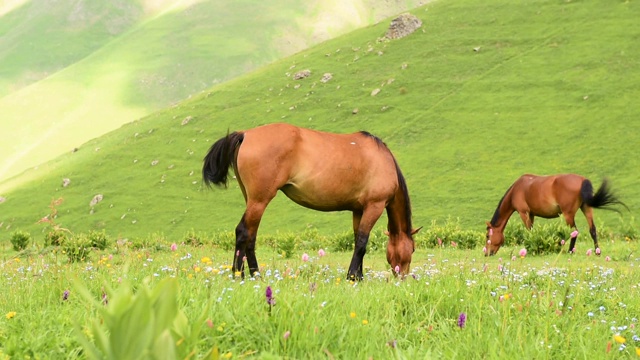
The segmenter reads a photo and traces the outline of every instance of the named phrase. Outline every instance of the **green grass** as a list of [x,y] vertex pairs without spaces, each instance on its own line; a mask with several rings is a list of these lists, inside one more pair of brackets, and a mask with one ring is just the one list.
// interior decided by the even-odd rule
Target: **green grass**
[[[414,1],[402,1],[389,6],[378,0],[357,0],[355,14],[321,1],[301,2],[286,0],[268,3],[248,0],[229,3],[217,0],[197,1],[128,1],[121,3],[98,1],[87,4],[64,0],[53,6],[47,3],[29,2],[0,17],[0,114],[0,133],[5,134],[0,152],[0,180],[4,180],[52,159],[90,140],[155,111],[172,105],[194,94],[324,40],[365,25],[413,6]],[[329,21],[322,17],[328,11],[334,11]],[[352,17],[341,17],[343,11]]]
[[[510,258],[519,248],[503,248],[497,256],[484,259],[479,251],[460,250],[449,247],[420,249],[414,255],[411,275],[402,282],[388,271],[383,251],[371,251],[365,258],[365,280],[354,284],[344,280],[351,253],[328,251],[323,258],[310,248],[298,247],[293,258],[285,259],[264,245],[258,248],[261,277],[232,280],[230,271],[231,253],[209,245],[195,247],[178,244],[176,252],[169,251],[170,241],[159,241],[153,247],[134,250],[130,245],[119,245],[102,252],[93,252],[86,262],[68,264],[60,249],[19,254],[5,248],[2,254],[0,285],[8,290],[0,300],[0,355],[13,357],[64,358],[86,358],[79,341],[80,334],[96,339],[94,323],[107,330],[118,312],[130,320],[130,326],[111,334],[122,339],[138,338],[145,312],[121,313],[125,307],[137,301],[125,292],[130,287],[139,294],[147,282],[152,289],[167,281],[176,282],[180,292],[160,294],[163,304],[174,303],[186,316],[189,325],[203,327],[192,348],[194,358],[202,358],[214,351],[224,358],[393,358],[404,359],[427,358],[634,358],[640,342],[633,339],[638,333],[638,265],[638,243],[615,238],[608,241],[602,256],[567,255],[564,251],[557,255]],[[267,285],[272,288],[276,304],[270,311],[264,295]],[[627,347],[621,351],[613,338],[617,333],[626,339]],[[462,329],[457,325],[461,312],[468,318]],[[310,256],[309,262],[302,262],[301,257],[306,250]],[[68,300],[63,300],[64,290],[69,290]]]
[[[135,238],[159,231],[176,240],[190,230],[213,232],[234,230],[243,212],[243,197],[233,181],[228,190],[203,190],[200,178],[201,160],[212,143],[228,131],[279,121],[335,132],[367,130],[383,138],[395,154],[409,185],[416,226],[458,217],[463,228],[481,231],[507,187],[522,173],[550,174],[572,172],[587,176],[598,186],[602,177],[609,177],[617,194],[632,210],[621,218],[617,213],[595,210],[596,223],[613,229],[633,226],[633,219],[640,216],[640,190],[635,186],[639,161],[633,149],[637,148],[640,110],[632,104],[638,90],[640,52],[635,41],[640,33],[634,22],[640,12],[636,3],[534,1],[528,3],[467,1],[461,2],[440,2],[412,11],[425,22],[421,31],[401,40],[388,42],[376,41],[386,30],[387,22],[343,36],[209,90],[196,97],[82,145],[78,152],[62,156],[23,175],[30,182],[11,190],[12,180],[0,184],[0,194],[7,199],[0,206],[1,240],[17,229],[28,230],[36,237],[44,228],[35,222],[47,213],[50,200],[64,198],[56,222],[75,232],[104,229],[112,236]],[[320,213],[299,207],[280,194],[269,207],[261,224],[261,234],[317,229],[324,234],[351,228],[350,213]],[[294,82],[291,74],[304,68],[313,71],[310,78]],[[91,213],[88,201],[99,192],[105,198]],[[576,216],[579,230],[586,232],[583,215]],[[319,81],[325,71],[334,75],[326,84]],[[63,177],[72,179],[68,188],[61,187]],[[375,87],[382,90],[376,97],[369,94]],[[186,126],[180,123],[188,116],[192,119]],[[376,227],[385,228],[384,217]]]

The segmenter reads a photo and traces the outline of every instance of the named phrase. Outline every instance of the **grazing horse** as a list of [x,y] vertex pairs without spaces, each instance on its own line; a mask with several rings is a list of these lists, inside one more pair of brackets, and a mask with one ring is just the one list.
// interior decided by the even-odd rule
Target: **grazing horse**
[[353,229],[355,237],[355,248],[348,272],[349,279],[363,279],[363,261],[370,232],[385,208],[388,216],[388,232],[387,259],[392,268],[403,274],[408,273],[415,246],[413,236],[419,229],[412,229],[410,198],[405,180],[392,153],[380,139],[364,131],[350,134],[336,134],[306,129],[287,124],[277,123],[231,133],[214,143],[204,158],[203,179],[207,186],[213,184],[227,187],[228,167],[232,166],[246,203],[246,209],[236,229],[236,250],[232,269],[234,273],[239,270],[244,277],[244,261],[245,255],[251,276],[259,269],[255,253],[256,236],[261,219],[267,206],[280,189],[288,198],[302,206],[321,211],[351,211],[353,215]]
[[[534,217],[553,218],[563,215],[566,222],[571,228],[575,228],[575,215],[580,208],[587,220],[591,237],[594,242],[594,248],[599,249],[596,230],[593,219],[593,208],[600,208],[617,211],[609,206],[617,204],[625,206],[610,190],[608,182],[606,178],[594,195],[591,181],[582,176],[571,174],[544,176],[525,174],[516,180],[506,192],[500,201],[490,222],[487,222],[487,249],[485,255],[494,255],[503,243],[504,239],[504,230],[510,217],[514,212],[518,212],[527,229],[532,229]],[[577,231],[571,238],[569,251],[573,253],[577,236]]]

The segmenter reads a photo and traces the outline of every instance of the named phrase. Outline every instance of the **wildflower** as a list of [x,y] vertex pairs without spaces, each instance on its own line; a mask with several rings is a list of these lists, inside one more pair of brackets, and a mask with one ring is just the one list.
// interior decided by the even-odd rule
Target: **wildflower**
[[399,274],[400,270],[400,269],[399,265],[396,265],[394,269],[395,273],[398,274]]
[[563,238],[560,243],[562,247],[563,246],[565,245],[565,241]]
[[619,334],[615,334],[617,335],[614,335],[614,339],[617,343],[622,344],[624,344],[626,341],[626,339]]
[[493,234],[493,230],[491,227],[489,230],[489,236],[492,236]]
[[611,349],[612,345],[612,344],[609,340],[607,343],[606,353],[609,353]]
[[451,241],[451,246],[455,248],[457,247],[457,243],[453,241]]
[[441,247],[442,245],[442,240],[439,238],[437,238],[438,245]]
[[309,255],[307,253],[303,253],[302,257],[302,261],[305,262],[307,262],[309,259]]
[[206,322],[206,323],[209,328],[213,328],[214,325],[212,320],[211,319],[207,319]]
[[487,252],[487,248],[485,247],[487,246],[483,247],[482,251],[484,251],[482,252],[486,254]]
[[515,261],[516,260],[516,256],[514,256],[516,255],[512,256],[511,261]]
[[287,340],[290,336],[290,331],[286,331],[283,335],[284,340]]
[[460,313],[457,323],[458,327],[463,328],[464,328],[466,321],[466,315],[463,311],[462,313]]
[[326,255],[325,250],[323,249],[319,249],[318,251],[318,255],[320,258]]
[[6,314],[6,319],[12,319],[17,313],[14,311],[12,311]]
[[600,255],[601,253],[601,251],[599,247],[595,249],[595,251],[596,255]]
[[270,286],[267,286],[266,291],[266,300],[269,306],[271,306],[275,305],[275,300],[273,297],[273,295],[272,290]]
[[65,290],[63,293],[62,300],[65,301],[68,299],[70,293],[69,290]]
[[170,249],[171,247],[171,251],[176,251],[177,249],[177,245],[176,243],[172,243]]
[[591,248],[590,250],[589,248],[586,252],[587,257],[588,256],[591,256],[592,252]]
[[522,259],[523,258],[526,256],[527,252],[528,251],[524,248],[523,248],[519,251],[519,255]]
[[369,322],[367,321],[369,320],[363,319],[362,322],[363,325],[368,325]]
[[395,340],[388,341],[386,344],[386,345],[391,347],[392,348],[396,348],[397,344],[397,340],[393,339]]
[[611,260],[612,259],[608,256],[606,256],[605,258],[605,262],[606,260],[607,262]]
[[571,234],[571,238],[576,238],[578,236],[579,232],[576,230],[574,230]]
[[241,271],[237,271],[233,274],[237,277],[239,277],[243,274],[242,273]]
[[635,350],[635,351],[638,357],[639,356],[640,358],[640,348],[636,347]]
[[356,313],[352,311],[351,313],[350,311],[350,316],[351,318],[355,318],[356,317]]
[[223,357],[227,359],[229,359],[233,356],[232,352],[228,352],[224,354]]

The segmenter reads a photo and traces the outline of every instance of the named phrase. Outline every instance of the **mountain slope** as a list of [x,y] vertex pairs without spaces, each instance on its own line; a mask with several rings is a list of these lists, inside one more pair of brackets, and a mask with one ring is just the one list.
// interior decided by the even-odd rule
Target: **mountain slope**
[[[61,157],[36,170],[46,175],[15,190],[1,193],[7,200],[0,205],[1,235],[19,228],[40,231],[43,227],[34,223],[48,212],[47,206],[52,198],[63,198],[57,222],[74,231],[103,228],[113,236],[134,237],[160,232],[176,240],[187,231],[232,231],[243,213],[243,198],[235,183],[227,190],[203,190],[200,179],[201,160],[211,144],[229,131],[282,121],[323,130],[342,132],[366,130],[384,139],[397,158],[409,185],[416,227],[458,216],[463,226],[481,230],[509,185],[522,173],[543,174],[573,172],[587,176],[598,186],[602,177],[610,177],[615,191],[632,210],[622,218],[627,225],[639,214],[640,190],[635,184],[640,160],[635,156],[640,110],[632,101],[640,95],[640,51],[636,46],[640,30],[635,24],[640,8],[634,3],[532,1],[525,4],[499,0],[486,1],[466,0],[454,2],[438,2],[412,11],[424,21],[423,29],[398,41],[377,41],[385,32],[388,21],[327,42],[216,87],[188,101],[149,116],[83,145],[78,152]],[[322,213],[300,208],[280,194],[267,210],[261,226],[261,234],[316,228],[323,232],[349,231],[351,221],[348,213]],[[601,231],[621,227],[617,213],[596,210],[595,217]],[[293,73],[309,68],[311,77],[294,81]],[[91,210],[89,202],[98,193],[105,199]],[[585,219],[577,216],[578,227],[585,231]],[[326,84],[320,81],[325,72],[333,75]],[[71,186],[61,187],[63,177],[71,179]],[[385,227],[384,218],[376,226]]]
[[391,4],[378,0],[355,0],[336,4],[324,1],[301,2],[290,0],[280,0],[276,2],[203,0],[190,0],[82,2],[65,0],[52,2],[27,2],[0,16],[0,114],[0,133],[9,134],[0,149],[0,181],[77,147],[82,143],[159,109],[169,106],[202,90],[329,38],[406,9],[417,1],[402,1]]

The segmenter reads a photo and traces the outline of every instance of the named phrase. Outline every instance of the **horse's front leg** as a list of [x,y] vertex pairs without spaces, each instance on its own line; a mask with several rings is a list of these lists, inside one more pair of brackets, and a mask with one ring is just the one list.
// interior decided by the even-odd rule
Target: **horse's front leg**
[[371,230],[382,213],[384,209],[384,204],[375,204],[367,206],[362,213],[354,211],[353,222],[354,222],[355,240],[354,252],[348,272],[348,279],[353,280],[363,280],[363,259],[366,253],[366,249]]

